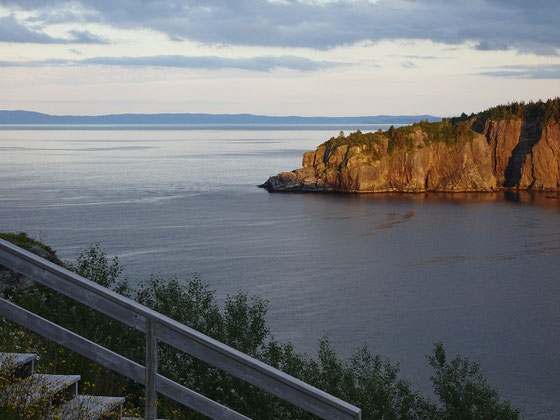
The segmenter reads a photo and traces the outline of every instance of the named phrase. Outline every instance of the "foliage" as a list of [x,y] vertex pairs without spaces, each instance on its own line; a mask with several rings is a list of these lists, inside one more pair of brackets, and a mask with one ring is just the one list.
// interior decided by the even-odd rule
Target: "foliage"
[[466,122],[451,123],[446,121],[431,123],[427,121],[423,121],[413,124],[413,127],[419,127],[427,136],[425,140],[426,144],[437,142],[443,142],[447,144],[451,144],[463,141],[471,141],[474,137],[474,133]]
[[22,369],[18,367],[12,358],[6,357],[0,364],[0,419],[5,420],[22,420],[76,418],[87,420],[91,419],[91,415],[84,406],[80,405],[64,410],[64,417],[57,406],[67,400],[66,390],[57,391],[50,387],[43,377],[35,375],[29,376],[23,375]]
[[331,137],[328,141],[324,143],[327,147],[331,149],[335,149],[343,145],[348,145],[349,147],[358,146],[370,145],[375,144],[379,144],[383,141],[384,137],[381,133],[377,132],[373,133],[362,133],[359,129],[355,132],[351,133],[347,136],[341,131],[338,137]]
[[28,236],[26,232],[12,233],[6,233],[0,232],[0,239],[3,239],[12,243],[15,245],[25,249],[29,249],[35,246],[41,248],[50,253],[55,254],[55,252],[48,246]]
[[[379,160],[386,151],[378,146],[387,143],[387,155],[392,155],[395,150],[405,150],[412,152],[426,145],[441,142],[449,145],[464,141],[472,141],[481,124],[488,120],[508,120],[521,118],[527,122],[545,125],[555,121],[560,123],[560,96],[546,101],[516,102],[505,105],[495,106],[477,114],[472,113],[468,115],[463,112],[459,117],[445,118],[439,122],[420,121],[410,125],[396,128],[392,125],[388,130],[384,131],[380,129],[375,132],[363,133],[359,130],[346,135],[341,131],[337,137],[332,137],[321,145],[325,147],[324,161],[327,162],[330,155],[341,146],[348,146],[344,162],[339,169],[344,169],[350,156],[352,147],[366,147],[372,160]],[[423,141],[415,147],[418,133],[422,133]]]
[[[435,370],[433,381],[439,403],[435,404],[413,390],[408,382],[398,377],[399,367],[363,347],[347,360],[339,358],[328,339],[320,340],[317,359],[295,351],[292,343],[279,343],[273,339],[266,322],[267,301],[241,292],[226,298],[221,309],[212,290],[196,275],[184,281],[154,277],[134,289],[121,279],[122,271],[118,259],[109,259],[99,247],[95,245],[79,254],[76,261],[68,266],[95,281],[252,356],[308,383],[362,408],[364,419],[446,419],[470,410],[479,418],[489,418],[497,413],[504,418],[517,418],[517,412],[511,409],[508,403],[500,401],[496,393],[465,358],[446,363],[442,345],[437,345],[430,362]],[[159,351],[159,369],[161,373],[208,397],[256,419],[292,418],[305,419],[314,417],[246,383],[160,342]],[[21,306],[25,307],[133,360],[143,363],[144,339],[142,334],[67,298],[38,285],[24,290],[10,289],[7,296]],[[80,373],[89,393],[99,392],[106,395],[126,395],[129,406],[143,407],[143,388],[138,385],[10,323],[4,320],[0,325],[0,348],[4,351],[37,351],[41,356],[41,364],[51,373]],[[200,418],[197,414],[172,401],[162,398],[159,404],[159,415],[168,418]]]
[[[45,417],[51,413],[50,402],[55,396],[50,394],[44,384],[34,378],[29,377],[24,380],[18,374],[16,364],[8,358],[0,366],[0,418],[8,420],[31,419]],[[30,395],[36,395],[36,398],[29,398]]]
[[440,142],[447,144],[453,144],[463,141],[471,141],[476,133],[470,128],[473,121],[483,121],[491,120],[495,121],[517,119],[521,118],[530,123],[536,123],[544,125],[554,122],[560,122],[560,96],[546,101],[516,102],[495,106],[477,114],[472,113],[468,115],[464,113],[457,117],[445,118],[439,122],[420,121],[410,125],[396,128],[392,125],[387,131],[379,130],[373,133],[363,133],[359,130],[346,136],[342,132],[336,137],[332,137],[323,144],[326,148],[326,156],[341,146],[347,145],[349,150],[355,146],[365,146],[374,150],[374,160],[381,158],[373,146],[380,145],[386,140],[387,144],[387,152],[390,156],[396,150],[406,150],[411,151],[416,150],[414,146],[416,133],[424,132],[424,145]]
[[423,140],[424,144],[428,144],[440,142],[447,144],[453,144],[462,141],[471,141],[474,137],[474,133],[470,128],[467,123],[463,122],[452,123],[448,121],[435,122],[421,121],[408,126],[396,128],[393,125],[385,134],[389,137],[388,152],[390,155],[393,150],[406,148],[409,151],[414,149],[414,136],[418,131],[424,134]]
[[442,343],[435,343],[434,348],[434,354],[429,357],[429,362],[435,372],[431,379],[433,383],[435,392],[440,400],[440,405],[436,410],[438,418],[446,419],[514,419],[519,417],[519,412],[511,407],[509,403],[501,400],[498,394],[481,375],[479,365],[459,356],[448,362]]
[[[86,338],[140,363],[144,360],[144,342],[143,335],[131,328],[125,326],[121,323],[44,286],[38,284],[25,288],[12,287],[5,290],[5,295],[9,300]],[[34,334],[14,335],[13,332],[19,330],[11,323],[2,319],[0,326],[0,342],[3,351],[34,352],[40,356],[42,362],[38,366],[38,371],[44,370],[54,374],[71,374],[79,372],[82,378],[81,383],[83,393],[97,395],[126,395],[131,404],[138,405],[142,387],[103,367],[65,348]],[[121,270],[118,259],[109,260],[99,246],[95,245],[79,253],[75,262],[67,264],[68,268],[79,274],[125,295],[131,294],[126,281],[117,280]]]
[[[421,396],[412,390],[408,382],[398,378],[399,367],[392,364],[378,355],[373,355],[365,345],[346,361],[338,357],[333,347],[326,338],[319,341],[318,361],[311,359],[304,355],[295,353],[291,344],[281,344],[273,342],[268,345],[265,360],[271,365],[283,371],[361,408],[365,419],[413,419],[425,417],[429,414],[426,410],[427,405]],[[294,418],[301,418],[301,414]]]
[[[439,122],[435,122],[421,121],[408,126],[404,126],[396,128],[392,125],[387,131],[379,130],[373,133],[363,133],[359,130],[346,136],[342,131],[338,137],[333,137],[323,144],[326,146],[327,154],[341,146],[348,145],[348,154],[353,146],[365,146],[370,148],[374,145],[379,145],[386,141],[387,143],[387,152],[390,156],[394,150],[404,149],[410,151],[414,150],[415,139],[416,133],[423,132],[424,145],[438,142],[442,142],[448,144],[453,144],[462,141],[469,141],[473,139],[475,134],[471,129],[467,122],[458,120],[454,121],[449,119]],[[380,157],[373,147],[376,160]]]
[[[517,119],[523,119],[529,122],[538,123],[542,125],[560,121],[560,97],[543,101],[542,100],[526,102],[513,102],[506,105],[497,105],[477,114],[471,114],[469,118],[477,117],[484,121],[489,120],[495,121]],[[461,116],[449,119],[452,123],[463,119]]]

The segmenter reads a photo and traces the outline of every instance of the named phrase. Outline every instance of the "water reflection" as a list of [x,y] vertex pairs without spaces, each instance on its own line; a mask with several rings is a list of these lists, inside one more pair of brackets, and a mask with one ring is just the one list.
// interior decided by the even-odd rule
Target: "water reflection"
[[511,202],[512,203],[545,206],[560,207],[560,193],[554,192],[520,191],[507,190],[496,192],[432,192],[410,193],[387,192],[379,193],[350,194],[342,193],[324,194],[336,199],[343,198],[348,201],[357,200],[382,200],[427,201],[457,203]]

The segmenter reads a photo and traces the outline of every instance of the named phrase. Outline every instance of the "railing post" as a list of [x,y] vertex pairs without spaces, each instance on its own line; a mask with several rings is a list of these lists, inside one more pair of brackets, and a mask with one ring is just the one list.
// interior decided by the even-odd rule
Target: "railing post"
[[155,323],[150,317],[146,317],[146,346],[145,369],[146,378],[145,383],[145,396],[146,394],[145,417],[146,420],[155,420],[157,416],[157,401],[156,382],[158,357],[157,346],[157,340],[155,330]]

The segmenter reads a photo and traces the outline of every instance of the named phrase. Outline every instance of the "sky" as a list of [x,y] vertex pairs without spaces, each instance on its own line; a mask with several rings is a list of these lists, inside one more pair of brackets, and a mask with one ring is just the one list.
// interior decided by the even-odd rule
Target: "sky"
[[248,113],[269,115],[340,116],[425,114],[448,116],[479,111],[500,103],[560,97],[560,0],[253,0],[0,0],[0,109],[23,109],[53,114],[96,115],[114,113]]

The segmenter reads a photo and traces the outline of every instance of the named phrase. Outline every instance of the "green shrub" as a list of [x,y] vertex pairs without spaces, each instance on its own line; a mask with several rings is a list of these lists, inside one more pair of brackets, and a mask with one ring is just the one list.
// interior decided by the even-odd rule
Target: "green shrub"
[[[254,357],[308,383],[362,408],[364,419],[447,419],[456,414],[475,413],[476,417],[454,417],[459,418],[491,418],[498,413],[502,418],[515,419],[519,414],[508,403],[499,400],[498,395],[479,374],[477,366],[462,358],[447,364],[442,345],[438,344],[429,360],[435,371],[432,381],[439,401],[434,403],[414,391],[409,383],[399,377],[399,367],[363,347],[347,360],[341,359],[327,339],[320,340],[317,359],[296,352],[291,343],[279,343],[273,339],[266,321],[267,301],[241,292],[227,297],[221,309],[213,290],[196,275],[184,282],[175,278],[165,279],[155,276],[137,288],[131,288],[122,276],[122,270],[117,258],[109,259],[99,246],[95,245],[79,253],[77,260],[67,266],[91,279]],[[304,419],[314,417],[271,395],[160,342],[159,349],[159,371],[165,376],[255,419],[293,418]],[[13,288],[6,292],[10,300],[125,356],[140,363],[144,360],[144,335],[88,308],[39,285],[24,290]],[[0,350],[5,351],[34,351],[41,355],[41,365],[51,373],[80,373],[86,393],[127,396],[127,410],[143,406],[143,387],[15,325],[5,320],[0,320]],[[202,418],[174,401],[162,398],[159,404],[159,416],[169,418]]]
[[55,254],[55,252],[48,246],[28,236],[26,232],[12,233],[4,233],[0,232],[0,239],[3,239],[12,243],[15,245],[25,249],[29,249],[35,246],[41,248],[50,253]]
[[501,400],[497,392],[487,382],[481,374],[479,365],[459,356],[450,361],[447,360],[446,354],[442,343],[435,343],[433,355],[429,357],[429,362],[434,370],[434,374],[431,378],[435,392],[441,402],[436,408],[437,418],[446,419],[511,419],[520,417],[518,410],[512,409],[508,402]]
[[440,122],[435,122],[421,121],[408,126],[404,126],[396,128],[392,125],[387,131],[379,130],[374,133],[363,133],[359,130],[346,136],[342,133],[337,137],[333,137],[323,144],[326,148],[326,154],[327,156],[339,147],[344,145],[348,145],[348,154],[353,146],[365,146],[372,149],[373,157],[373,161],[382,158],[371,145],[380,145],[383,141],[387,141],[387,151],[388,155],[392,155],[395,150],[406,150],[410,152],[417,150],[414,145],[416,133],[420,131],[424,133],[424,143],[429,144],[438,142],[442,142],[448,144],[453,144],[462,141],[469,141],[473,139],[475,135],[467,122],[457,120],[447,119]]
[[367,133],[362,133],[359,129],[355,132],[351,133],[345,137],[342,131],[338,137],[331,137],[324,145],[331,150],[335,150],[339,147],[343,145],[348,145],[349,147],[358,146],[366,146],[375,144],[379,144],[383,141],[384,137],[383,132]]

